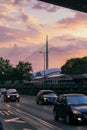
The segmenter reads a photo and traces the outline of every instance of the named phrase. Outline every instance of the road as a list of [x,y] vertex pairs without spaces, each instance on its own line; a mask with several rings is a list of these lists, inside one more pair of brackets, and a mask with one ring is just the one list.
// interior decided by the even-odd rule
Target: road
[[37,105],[36,102],[35,97],[29,96],[21,96],[21,99],[19,103],[18,102],[14,103],[16,102],[5,103],[4,104],[3,99],[1,96],[0,101],[0,120],[1,120],[4,127],[4,130],[87,130],[87,125],[83,125],[71,126],[67,125],[64,121],[60,119],[59,121],[54,121],[53,116],[52,109],[53,111],[53,105]]

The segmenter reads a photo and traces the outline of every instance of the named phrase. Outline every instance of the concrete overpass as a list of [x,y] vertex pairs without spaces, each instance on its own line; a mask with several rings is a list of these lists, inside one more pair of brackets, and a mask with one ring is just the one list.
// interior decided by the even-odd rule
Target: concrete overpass
[[68,8],[72,9],[86,13],[87,13],[87,0],[38,0],[44,2],[45,2],[56,5]]

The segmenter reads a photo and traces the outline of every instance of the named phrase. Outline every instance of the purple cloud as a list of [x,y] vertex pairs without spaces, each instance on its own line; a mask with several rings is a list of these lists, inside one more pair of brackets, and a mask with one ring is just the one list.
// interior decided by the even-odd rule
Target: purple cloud
[[76,53],[80,50],[87,50],[87,41],[82,39],[76,38],[71,37],[67,35],[65,35],[61,36],[55,37],[49,41],[50,43],[51,44],[56,42],[54,41],[61,41],[61,44],[64,40],[64,42],[68,44],[68,45],[55,47],[58,48],[60,50],[62,50],[60,52],[64,51],[65,52],[73,53],[71,52],[75,51]]
[[5,27],[0,26],[0,42],[2,43],[3,41],[3,43],[15,41],[19,41],[26,38],[27,37],[33,38],[37,36],[39,32],[37,32],[39,31],[32,28],[31,29],[30,31],[26,31],[26,32],[22,30],[13,29]]
[[29,2],[29,0],[14,0],[13,4],[19,6],[27,6]]
[[34,25],[33,22],[29,19],[29,15],[25,13],[22,9],[19,9],[20,13],[20,17],[22,20],[28,31],[32,36],[35,36],[36,34],[36,36],[40,33],[36,27],[35,23]]
[[67,24],[67,25],[71,23],[71,24],[76,23],[79,21],[79,22],[83,21],[87,22],[87,14],[85,13],[79,12],[75,12],[74,15],[74,17],[68,17],[67,19],[67,17],[59,21],[58,20],[58,24]]
[[27,22],[29,18],[29,16],[21,9],[19,9],[20,17],[21,18],[23,22]]
[[[36,46],[28,47],[18,47],[17,45],[13,45],[15,46],[11,48],[0,48],[0,54],[11,61],[11,64],[15,65],[18,64],[19,61],[30,61],[28,62],[32,63],[33,69],[35,71],[44,69],[43,68],[43,55],[40,54],[39,51],[43,50],[43,49],[45,45],[41,47],[42,46],[38,47],[40,46],[36,47],[38,46],[34,47]],[[83,49],[85,51],[84,56],[87,54],[87,45],[85,41],[84,43],[79,41],[78,42],[77,44],[70,44],[66,46],[62,47],[58,47],[50,46],[49,44],[49,65],[52,69],[52,67],[57,67],[62,65],[67,61],[65,60],[72,58],[70,57],[74,57],[74,55],[78,55],[76,56],[80,57],[79,55]],[[41,61],[40,64],[37,64],[37,61]],[[33,50],[33,52],[30,51]],[[1,51],[2,50],[4,51]]]

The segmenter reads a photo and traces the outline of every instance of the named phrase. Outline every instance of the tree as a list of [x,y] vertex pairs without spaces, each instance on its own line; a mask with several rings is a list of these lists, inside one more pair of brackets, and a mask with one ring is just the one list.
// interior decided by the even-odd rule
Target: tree
[[67,61],[61,68],[61,73],[70,74],[86,74],[87,72],[87,57],[82,57],[84,58],[73,58],[69,60],[67,60]]
[[17,64],[15,70],[16,68],[16,78],[19,80],[31,80],[32,70],[32,68],[31,63],[27,62],[19,61],[18,66]]
[[1,57],[0,58],[0,82],[6,81],[10,79],[10,75],[12,68],[12,64],[11,66],[9,60],[6,59],[6,60]]
[[27,62],[19,61],[18,65],[17,65],[14,67],[11,65],[9,60],[5,59],[4,60],[1,56],[0,59],[0,83],[4,83],[4,81],[13,81],[13,82],[17,80],[21,81],[22,80],[29,80],[27,81],[31,80],[32,72],[32,68],[31,63]]

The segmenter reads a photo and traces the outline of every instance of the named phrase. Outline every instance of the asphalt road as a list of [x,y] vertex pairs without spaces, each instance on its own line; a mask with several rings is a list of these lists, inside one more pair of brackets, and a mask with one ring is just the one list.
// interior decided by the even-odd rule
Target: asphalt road
[[21,96],[21,99],[19,103],[18,102],[14,103],[16,102],[5,103],[4,104],[3,99],[1,96],[0,101],[0,119],[4,127],[4,130],[87,130],[87,126],[86,124],[84,125],[71,126],[67,125],[64,121],[60,119],[59,121],[54,121],[53,116],[53,112],[52,114],[53,109],[53,105],[38,105],[37,106],[36,101],[35,99],[37,98],[30,96]]

